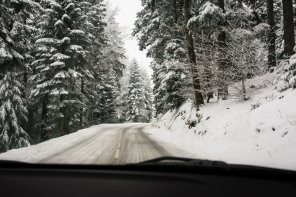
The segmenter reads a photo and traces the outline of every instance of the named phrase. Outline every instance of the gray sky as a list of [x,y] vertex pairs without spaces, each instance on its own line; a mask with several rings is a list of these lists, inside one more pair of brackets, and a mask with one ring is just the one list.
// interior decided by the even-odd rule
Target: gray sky
[[[108,0],[112,3],[112,7],[117,7],[119,8],[119,12],[116,18],[117,22],[122,26],[123,26],[127,27],[130,31],[130,35],[132,30],[134,23],[136,19],[136,13],[140,11],[142,7],[141,4],[141,0]],[[131,36],[125,40],[125,46],[127,54],[127,55],[130,60],[134,58],[138,61],[139,64],[147,68],[149,75],[153,74],[152,73],[151,69],[149,67],[151,60],[150,58],[146,58],[146,52],[144,51],[139,51],[136,39]]]

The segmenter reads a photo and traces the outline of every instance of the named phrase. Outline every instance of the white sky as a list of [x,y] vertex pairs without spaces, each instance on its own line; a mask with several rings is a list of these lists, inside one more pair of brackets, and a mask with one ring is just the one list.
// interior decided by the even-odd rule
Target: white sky
[[[127,27],[130,31],[129,35],[131,35],[134,23],[136,19],[136,13],[140,11],[142,7],[141,4],[141,0],[108,0],[112,3],[112,7],[117,7],[119,8],[119,12],[116,18],[117,22],[122,26],[123,26]],[[127,56],[131,61],[134,57],[137,60],[140,65],[144,66],[147,70],[149,75],[151,75],[152,71],[149,67],[151,60],[150,58],[146,58],[146,52],[144,51],[140,51],[138,45],[137,40],[131,36],[125,40],[125,45]]]

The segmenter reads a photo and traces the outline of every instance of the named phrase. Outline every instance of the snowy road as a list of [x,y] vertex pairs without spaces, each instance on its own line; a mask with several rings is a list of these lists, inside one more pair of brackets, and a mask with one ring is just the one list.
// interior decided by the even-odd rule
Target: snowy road
[[98,131],[93,135],[67,148],[45,158],[39,161],[41,163],[64,163],[87,164],[118,164],[135,163],[159,157],[170,155],[169,152],[158,143],[150,138],[144,131],[144,127],[148,124],[139,124],[135,125],[111,125],[102,129],[98,128]]

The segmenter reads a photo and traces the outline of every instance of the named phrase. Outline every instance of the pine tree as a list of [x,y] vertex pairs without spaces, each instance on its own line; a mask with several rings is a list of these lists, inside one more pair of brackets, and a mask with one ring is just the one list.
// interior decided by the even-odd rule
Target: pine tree
[[123,48],[123,34],[121,30],[122,29],[116,21],[114,16],[117,14],[118,10],[111,7],[110,3],[107,1],[105,6],[106,10],[103,20],[104,24],[104,34],[105,39],[100,48],[95,51],[97,59],[97,65],[93,65],[96,70],[94,73],[94,82],[96,87],[95,96],[96,100],[94,100],[91,104],[89,116],[90,117],[94,116],[96,123],[107,123],[118,122],[117,117],[117,108],[120,107],[120,100],[116,98],[118,98],[120,93],[119,92],[121,87],[120,80],[123,75],[123,71],[126,65],[122,63],[126,56],[124,56],[125,52]]
[[123,33],[124,29],[121,27],[119,25],[116,21],[115,17],[118,12],[118,9],[114,8],[112,8],[109,1],[107,1],[106,6],[106,12],[105,23],[107,24],[105,30],[105,34],[107,38],[106,42],[103,49],[102,50],[102,59],[101,63],[105,69],[109,69],[113,71],[118,88],[120,88],[120,82],[119,84],[120,79],[123,75],[123,71],[126,67],[126,65],[122,61],[126,59],[125,55],[124,42],[123,42],[125,34]]
[[78,6],[81,10],[80,22],[79,25],[80,29],[83,29],[85,37],[81,40],[83,40],[83,42],[79,44],[84,48],[89,50],[85,54],[85,62],[79,70],[83,76],[80,79],[80,99],[84,106],[80,105],[80,113],[79,122],[80,128],[92,125],[94,120],[94,111],[97,105],[99,97],[99,92],[95,90],[102,78],[99,71],[102,69],[103,57],[103,50],[106,46],[106,31],[105,33],[106,25],[105,21],[106,15],[106,11],[105,6],[102,2],[102,0],[88,0],[86,1],[79,2]]
[[138,64],[134,59],[131,64],[131,68],[130,73],[128,91],[126,105],[127,107],[126,112],[127,122],[143,122],[143,101],[144,97],[142,89],[141,77],[139,68]]
[[155,110],[154,117],[158,117],[159,115],[163,114],[169,110],[165,104],[165,100],[163,100],[167,93],[167,91],[164,85],[164,81],[163,80],[165,77],[167,73],[166,67],[161,64],[157,63],[156,61],[152,61],[150,66],[153,70],[153,81],[154,85],[153,90],[154,99],[153,102]]
[[[77,4],[65,1],[57,2],[45,1],[43,5],[45,11],[41,18],[40,22],[41,34],[36,41],[37,49],[36,59],[32,64],[35,72],[31,79],[35,84],[31,94],[33,99],[42,103],[42,114],[41,129],[45,136],[50,137],[63,135],[70,132],[69,127],[79,121],[80,109],[82,105],[81,93],[76,90],[77,86],[76,81],[83,76],[82,72],[83,68],[86,63],[86,52],[82,46],[86,41],[85,32],[79,29],[82,23],[80,8],[76,8]],[[60,132],[51,133],[56,130]],[[44,123],[49,120],[51,123]],[[57,118],[56,114],[59,114]]]
[[28,63],[32,60],[32,56],[30,55],[32,47],[31,42],[31,35],[35,33],[36,29],[33,25],[34,17],[42,7],[37,3],[29,0],[9,1],[5,0],[1,1],[0,10],[0,72],[1,96],[0,103],[1,109],[0,136],[0,151],[6,151],[10,149],[23,147],[29,145],[29,139],[28,135],[24,130],[27,124],[27,106],[26,93],[23,85],[26,83],[26,75],[30,70]]
[[39,4],[29,0],[10,1],[4,0],[0,5],[0,64],[1,72],[11,71],[15,68],[25,70],[25,60],[29,59],[28,54],[28,49],[30,45],[28,38],[36,29],[30,24],[26,23],[34,18],[32,15],[36,11],[41,9]]
[[153,95],[151,85],[151,80],[147,73],[147,70],[142,68],[141,71],[141,75],[143,86],[142,90],[144,94],[143,100],[144,104],[143,109],[144,122],[150,122],[152,118],[153,114]]
[[[211,1],[207,0],[203,0],[193,7],[195,15],[188,22],[188,27],[194,34],[195,38],[195,42],[198,66],[197,70],[199,79],[201,85],[200,90],[205,98],[207,97],[207,102],[209,102],[209,99],[213,97],[213,93],[218,90],[218,94],[223,98],[221,99],[226,99],[227,95],[227,83],[225,75],[226,64],[225,59],[225,53],[226,45],[225,47],[226,37],[224,15],[224,11],[223,2],[218,2],[217,5]],[[215,48],[219,48],[216,52]]]
[[197,108],[199,108],[200,105],[204,104],[203,96],[201,92],[200,91],[201,87],[200,83],[200,79],[199,79],[196,67],[196,56],[195,54],[193,41],[192,32],[189,32],[187,28],[187,25],[191,17],[190,15],[189,0],[184,0],[184,19],[186,36],[188,51],[188,55],[191,68],[191,73],[193,80],[193,85],[195,97],[195,103]]
[[[224,73],[226,72],[227,63],[224,57],[225,57],[226,41],[226,33],[224,29],[225,27],[225,22],[224,20],[220,20],[218,24],[220,28],[221,28],[217,37],[218,41],[218,71],[218,77],[217,77],[219,81],[218,93],[218,97],[223,99],[223,100],[227,99],[228,95],[228,85],[225,80],[225,76],[226,77]],[[218,2],[217,4],[220,9],[222,9],[222,13],[225,14],[225,5],[224,0],[218,0]]]
[[24,130],[24,124],[27,120],[27,113],[28,115],[27,106],[27,101],[23,97],[23,93],[24,87],[18,79],[19,75],[15,72],[7,72],[2,80],[0,80],[0,152],[6,151],[10,149],[25,147],[29,145],[29,138],[28,134]]
[[101,75],[102,79],[100,83],[100,86],[98,90],[99,98],[97,104],[98,113],[97,114],[100,123],[115,123],[117,118],[116,113],[116,85],[116,80],[114,74],[112,70],[108,72]]
[[[60,72],[65,65],[64,61],[71,58],[68,56],[59,52],[60,45],[64,43],[61,39],[57,38],[58,34],[58,27],[62,27],[61,26],[62,21],[60,21],[58,16],[62,15],[61,5],[55,2],[44,1],[42,5],[45,9],[40,18],[39,26],[41,35],[37,37],[36,44],[36,51],[35,60],[32,64],[33,71],[33,75],[30,79],[34,85],[31,94],[31,99],[35,101],[35,105],[40,103],[42,105],[41,120],[36,123],[40,125],[35,125],[41,129],[41,141],[45,140],[58,135],[57,133],[51,133],[55,130],[57,130],[56,118],[53,114],[58,113],[56,104],[52,104],[50,97],[52,97],[52,92],[58,93],[58,89],[56,85],[57,81],[58,80],[53,78]],[[62,82],[60,79],[58,82]]]
[[[138,38],[140,50],[147,48],[147,56],[153,58],[154,60],[151,65],[153,70],[154,96],[155,115],[163,114],[169,110],[178,108],[188,97],[183,97],[189,94],[180,94],[181,90],[186,86],[185,78],[189,78],[190,74],[188,71],[189,62],[186,56],[186,41],[181,27],[184,26],[183,13],[183,1],[173,0],[168,1],[154,1],[154,3],[147,1],[143,1],[143,10],[138,13],[138,17],[135,26],[133,34]],[[170,61],[174,61],[171,65]],[[165,73],[171,73],[168,75]]]

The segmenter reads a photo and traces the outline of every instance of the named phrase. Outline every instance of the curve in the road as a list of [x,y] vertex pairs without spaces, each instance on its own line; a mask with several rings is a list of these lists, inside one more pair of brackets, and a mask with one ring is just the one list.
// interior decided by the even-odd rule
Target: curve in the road
[[48,157],[41,160],[40,163],[63,163],[86,164],[111,164],[113,165],[131,163],[135,163],[163,156],[168,156],[171,154],[157,142],[151,139],[144,131],[146,125],[141,124],[132,126],[120,125],[114,125],[102,130],[99,129],[97,133],[82,141],[56,153]]

